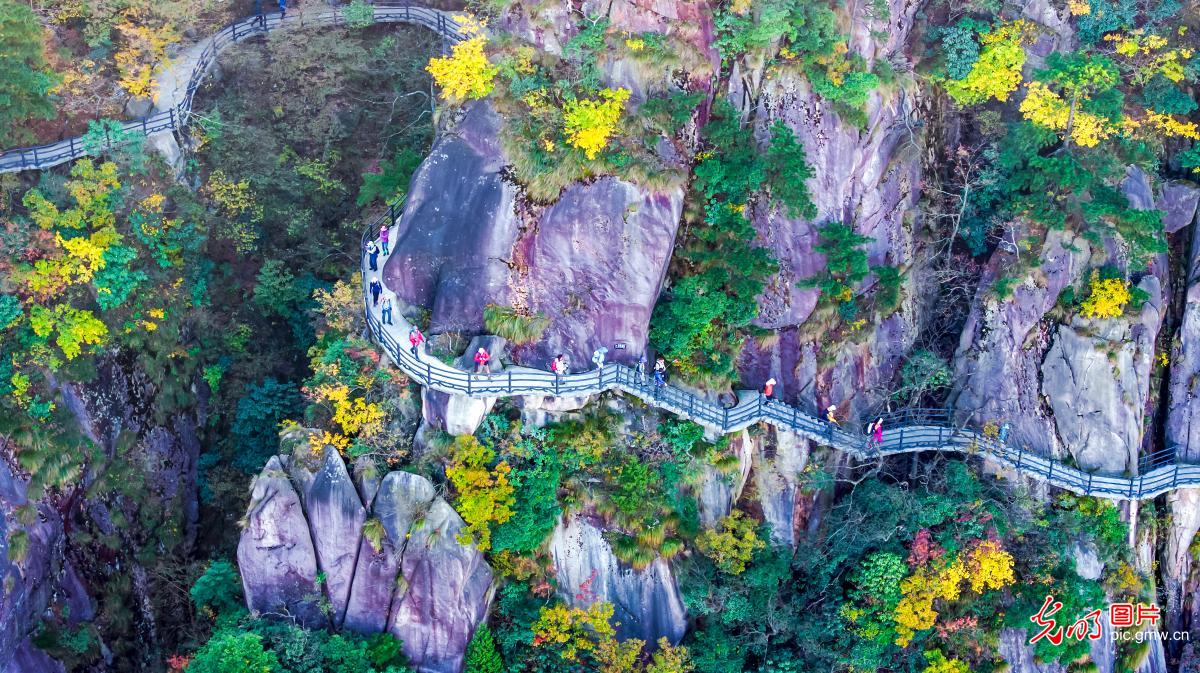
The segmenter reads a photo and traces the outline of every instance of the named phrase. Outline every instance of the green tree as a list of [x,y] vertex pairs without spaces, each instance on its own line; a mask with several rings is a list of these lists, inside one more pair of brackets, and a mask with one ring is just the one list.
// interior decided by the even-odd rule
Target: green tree
[[292,314],[296,307],[305,297],[305,293],[298,283],[296,278],[287,267],[286,263],[281,260],[267,260],[260,269],[253,292],[253,301],[269,314],[282,318],[287,318]]
[[503,673],[503,662],[495,643],[491,632],[485,622],[477,628],[468,645],[466,653],[464,673]]
[[210,616],[230,614],[240,612],[243,606],[241,581],[237,570],[229,561],[217,560],[209,564],[204,573],[189,590],[189,595],[197,610]]
[[19,124],[31,118],[49,119],[54,117],[55,109],[47,95],[58,79],[49,69],[44,55],[43,32],[35,15],[28,6],[12,0],[0,0],[0,140],[6,145],[15,144],[29,135],[19,128]]

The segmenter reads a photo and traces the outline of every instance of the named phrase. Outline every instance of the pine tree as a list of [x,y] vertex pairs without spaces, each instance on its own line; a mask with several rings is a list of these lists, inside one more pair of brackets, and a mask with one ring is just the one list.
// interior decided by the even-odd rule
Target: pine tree
[[486,623],[480,625],[476,630],[467,648],[464,673],[501,673],[503,669],[503,663],[489,628]]
[[50,119],[56,111],[47,96],[55,82],[55,78],[48,68],[44,55],[42,29],[32,11],[26,6],[10,0],[0,0],[0,130],[0,141],[7,145],[20,140],[17,124],[31,118]]

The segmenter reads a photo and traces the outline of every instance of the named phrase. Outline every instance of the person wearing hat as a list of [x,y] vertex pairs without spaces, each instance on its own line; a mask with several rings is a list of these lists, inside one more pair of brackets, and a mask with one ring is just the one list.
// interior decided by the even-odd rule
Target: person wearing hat
[[409,333],[409,339],[411,347],[411,350],[415,358],[420,359],[419,351],[421,344],[425,343],[425,338],[423,334],[416,325],[411,325]]
[[764,397],[768,400],[773,399],[774,388],[777,382],[774,378],[769,378],[764,384],[762,389],[762,393]]
[[382,285],[377,276],[373,276],[369,284],[369,288],[372,298],[372,306],[379,306],[379,300],[382,289]]
[[380,249],[378,245],[375,241],[369,241],[367,244],[365,249],[368,255],[369,269],[372,271],[378,271],[377,263],[380,252]]
[[491,357],[485,348],[480,347],[474,357],[474,361],[476,364],[476,373],[486,373],[490,378],[491,372],[490,361]]
[[826,420],[833,425],[840,425],[835,416],[837,409],[836,405],[832,404],[827,408]]
[[603,368],[607,351],[606,347],[601,346],[595,350],[592,357],[592,361],[596,366],[598,368]]

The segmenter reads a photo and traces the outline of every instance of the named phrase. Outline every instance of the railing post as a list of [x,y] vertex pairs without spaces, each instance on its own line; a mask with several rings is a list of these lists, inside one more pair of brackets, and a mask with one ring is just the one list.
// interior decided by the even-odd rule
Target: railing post
[[431,364],[428,362],[426,362],[426,384],[431,386],[432,382],[432,377]]
[[470,396],[472,392],[472,380],[473,374],[469,372],[467,374],[467,395]]
[[560,387],[561,375],[555,374],[554,387],[555,396],[560,395]]
[[792,408],[792,419],[791,426],[793,430],[797,429],[798,425],[798,408],[794,406]]
[[728,432],[729,426],[728,416],[729,414],[729,407],[722,407],[723,414],[722,429],[726,432]]
[[899,445],[899,451],[903,453],[904,445],[904,439],[905,425],[901,425],[900,430]]
[[34,167],[37,167],[38,162],[37,151],[37,147],[32,148],[33,161]]
[[1091,487],[1092,485],[1093,473],[1089,472],[1088,477],[1087,485],[1085,489],[1085,495],[1090,496]]
[[1018,450],[1018,459],[1016,465],[1016,469],[1019,471],[1021,467],[1023,455],[1023,445],[1019,445]]
[[1047,477],[1047,484],[1053,485],[1052,479],[1053,475],[1054,465],[1056,461],[1052,457],[1049,462],[1049,469]]
[[689,395],[688,400],[688,412],[687,412],[689,416],[693,416],[694,402],[695,398],[693,395]]
[[[1178,481],[1179,463],[1175,461],[1172,483],[1172,490],[1174,490],[1177,486]],[[1140,489],[1139,485],[1139,496],[1141,496]]]
[[513,394],[512,377],[512,373],[511,368],[507,373],[508,382],[507,386],[508,394],[511,395]]

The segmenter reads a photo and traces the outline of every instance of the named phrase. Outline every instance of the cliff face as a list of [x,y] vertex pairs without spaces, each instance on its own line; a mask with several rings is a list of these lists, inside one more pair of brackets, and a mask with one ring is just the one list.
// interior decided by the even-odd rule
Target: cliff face
[[413,474],[393,471],[377,483],[363,470],[356,485],[337,451],[327,446],[314,453],[304,430],[296,430],[283,441],[293,449],[290,456],[274,456],[255,481],[245,527],[238,549],[238,564],[249,609],[265,615],[288,615],[311,627],[340,627],[362,633],[389,631],[403,642],[404,652],[419,670],[432,673],[459,673],[466,647],[476,626],[485,618],[492,594],[492,571],[477,549],[456,540],[465,525],[456,512],[436,494],[430,481]]

